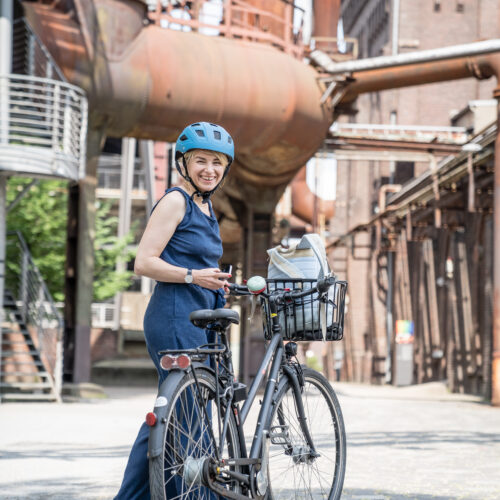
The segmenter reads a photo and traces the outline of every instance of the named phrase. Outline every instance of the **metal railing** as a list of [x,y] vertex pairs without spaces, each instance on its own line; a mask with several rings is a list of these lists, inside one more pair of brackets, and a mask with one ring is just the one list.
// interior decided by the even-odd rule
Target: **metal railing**
[[[98,172],[98,188],[103,189],[114,189],[121,190],[121,170],[114,168],[103,168],[99,167]],[[143,191],[146,191],[145,178],[145,174],[144,170],[136,170],[133,174],[132,190]]]
[[16,231],[8,233],[7,237],[6,288],[12,296],[23,321],[29,332],[35,346],[40,353],[45,368],[52,378],[55,392],[59,396],[61,392],[63,353],[62,347],[63,331],[63,320],[42,277],[40,272],[33,260],[27,245],[20,232]]
[[[228,0],[217,2],[212,2],[205,0],[195,0],[189,3],[189,8],[178,7],[176,2],[160,0],[149,0],[150,11],[149,16],[152,21],[163,27],[178,30],[192,30],[204,34],[270,44],[287,53],[299,58],[303,57],[304,49],[302,38],[302,30],[304,19],[304,10],[289,0],[276,0],[276,4],[282,4],[282,14],[280,15],[272,11],[259,8],[244,0]],[[294,13],[298,13],[299,21],[294,23]]]
[[373,124],[343,123],[335,122],[330,128],[330,132],[334,135],[358,137],[371,137],[393,139],[397,139],[410,138],[414,140],[431,141],[436,139],[456,144],[464,144],[469,138],[466,127],[431,126],[405,125]]
[[6,76],[0,76],[0,169],[26,174],[63,177],[75,180],[82,176],[85,168],[85,149],[87,122],[87,99],[80,88],[61,81],[32,76],[11,74]]

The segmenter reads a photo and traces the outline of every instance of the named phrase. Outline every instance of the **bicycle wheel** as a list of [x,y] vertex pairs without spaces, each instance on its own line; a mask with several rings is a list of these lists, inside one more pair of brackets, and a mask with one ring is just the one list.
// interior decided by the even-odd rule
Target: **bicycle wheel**
[[[213,434],[218,443],[217,406],[215,402],[215,377],[205,370],[196,370],[200,393],[196,392],[196,385],[193,375],[188,373],[182,378],[167,405],[165,428],[163,440],[163,454],[150,460],[150,481],[151,499],[156,500],[191,500],[206,499],[215,500],[219,497],[201,482],[203,463],[206,458],[215,457],[215,447],[210,431],[213,422]],[[237,428],[233,413],[230,411],[226,438],[222,458],[232,458],[239,457],[240,451]],[[238,492],[239,488],[235,481],[228,481],[225,487]],[[207,415],[203,409],[204,405],[207,409]],[[225,412],[221,407],[222,418]]]
[[313,370],[304,367],[304,386],[302,392],[302,397],[307,424],[318,456],[312,457],[300,426],[293,388],[288,381],[278,392],[269,427],[271,437],[269,449],[268,471],[269,475],[269,499],[321,499],[336,500],[340,498],[344,479],[346,462],[346,444],[344,424],[339,403],[331,386],[325,377]]

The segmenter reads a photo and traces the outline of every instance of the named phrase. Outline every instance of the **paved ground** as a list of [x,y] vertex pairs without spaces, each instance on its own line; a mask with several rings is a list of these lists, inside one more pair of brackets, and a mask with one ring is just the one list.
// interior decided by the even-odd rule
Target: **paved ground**
[[[456,499],[473,500],[500,499],[500,409],[479,403],[475,398],[447,394],[442,384],[430,384],[408,388],[372,387],[337,383],[336,388],[343,409],[347,432],[348,462],[343,498],[363,500],[404,499],[433,500]],[[60,404],[28,404],[8,403],[0,406],[0,499],[111,499],[118,488],[129,450],[144,414],[151,408],[155,395],[151,389],[106,388],[109,399]]]

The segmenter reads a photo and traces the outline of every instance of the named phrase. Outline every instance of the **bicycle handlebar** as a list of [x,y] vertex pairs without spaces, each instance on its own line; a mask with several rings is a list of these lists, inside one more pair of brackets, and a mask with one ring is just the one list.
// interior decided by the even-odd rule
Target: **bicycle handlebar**
[[[272,292],[272,295],[279,296],[283,298],[292,300],[304,297],[318,292],[321,295],[327,292],[330,287],[336,283],[336,276],[328,276],[319,280],[318,280],[315,286],[307,289],[308,290],[298,290],[294,291],[285,289],[281,290],[276,290]],[[269,298],[271,294],[263,291],[259,293],[251,293],[246,285],[230,284],[229,287],[229,293],[236,296],[255,295],[260,295],[267,299]]]

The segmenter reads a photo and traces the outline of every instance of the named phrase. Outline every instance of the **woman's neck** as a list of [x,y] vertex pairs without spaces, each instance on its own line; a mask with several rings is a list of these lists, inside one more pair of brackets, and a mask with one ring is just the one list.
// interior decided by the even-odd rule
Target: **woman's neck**
[[185,183],[182,187],[197,205],[205,212],[209,213],[209,209],[208,204],[203,204],[203,199],[201,196],[197,195],[193,197],[193,195],[196,191],[191,184]]

